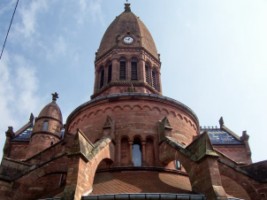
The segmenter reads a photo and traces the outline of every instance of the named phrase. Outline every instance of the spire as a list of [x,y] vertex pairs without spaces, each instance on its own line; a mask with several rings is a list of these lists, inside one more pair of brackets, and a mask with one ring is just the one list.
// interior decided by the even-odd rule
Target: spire
[[56,101],[58,99],[56,98],[60,98],[59,97],[57,92],[53,93],[52,94],[52,101]]
[[128,3],[128,0],[126,0],[125,7],[125,12],[131,12],[130,3]]

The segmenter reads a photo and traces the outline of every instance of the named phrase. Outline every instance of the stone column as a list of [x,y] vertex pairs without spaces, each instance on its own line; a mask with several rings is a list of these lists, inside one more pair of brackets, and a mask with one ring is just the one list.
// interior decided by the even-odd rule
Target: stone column
[[119,79],[119,74],[120,70],[119,67],[119,63],[118,59],[113,59],[112,62],[112,77],[111,81],[113,82],[114,81],[118,81]]
[[129,165],[133,165],[132,156],[133,156],[132,153],[132,149],[133,141],[129,141]]
[[146,82],[145,71],[145,63],[144,59],[140,59],[142,60],[139,60],[138,65],[138,71],[139,69],[138,74],[139,81]]
[[119,166],[120,166],[121,162],[121,138],[118,136],[116,140],[116,157],[117,155],[116,162],[117,162],[116,165]]
[[146,141],[144,140],[140,143],[142,143],[142,166],[145,166],[146,164],[146,147],[145,149]]

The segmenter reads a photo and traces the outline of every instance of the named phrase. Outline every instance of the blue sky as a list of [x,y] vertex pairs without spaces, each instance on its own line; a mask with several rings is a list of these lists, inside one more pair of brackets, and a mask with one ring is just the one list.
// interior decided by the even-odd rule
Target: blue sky
[[[241,136],[243,130],[247,130],[249,135],[253,161],[267,160],[266,142],[267,126],[267,55],[267,0],[170,0],[166,1],[144,0],[129,0],[133,12],[142,19],[150,31],[154,39],[162,60],[161,75],[164,95],[180,101],[193,109],[199,119],[201,126],[218,126],[218,119],[223,115],[226,126]],[[31,112],[37,117],[42,108],[51,101],[51,93],[57,91],[60,97],[58,101],[65,121],[70,112],[83,103],[89,100],[93,91],[94,75],[94,56],[105,30],[114,18],[122,12],[125,1],[121,0],[108,1],[102,0],[66,0],[62,1],[56,0],[21,0],[16,13],[4,54],[0,63],[0,111],[1,115],[0,126],[0,147],[2,148],[5,138],[7,127],[11,125],[17,130],[28,121]],[[0,41],[2,46],[16,0],[1,0],[0,5]]]

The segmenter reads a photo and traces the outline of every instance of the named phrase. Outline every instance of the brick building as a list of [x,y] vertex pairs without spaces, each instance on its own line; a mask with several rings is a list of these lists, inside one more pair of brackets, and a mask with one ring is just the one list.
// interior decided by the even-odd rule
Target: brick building
[[91,200],[100,199],[228,199],[262,200],[267,198],[267,162],[252,163],[248,140],[249,136],[244,131],[241,137],[237,135],[224,124],[223,117],[219,122],[220,128],[200,127],[196,114],[188,107],[180,102],[162,95],[161,84],[161,62],[156,46],[150,33],[142,21],[131,11],[130,4],[126,3],[124,10],[108,27],[101,41],[95,60],[95,77],[94,92],[91,96],[91,100],[77,107],[68,117],[64,126],[60,108],[56,102],[58,95],[54,92],[51,104],[47,104],[36,118],[32,115],[27,123],[20,129],[15,132],[11,126],[7,130],[3,157],[0,168],[0,199],[18,199],[22,200],[41,199]]

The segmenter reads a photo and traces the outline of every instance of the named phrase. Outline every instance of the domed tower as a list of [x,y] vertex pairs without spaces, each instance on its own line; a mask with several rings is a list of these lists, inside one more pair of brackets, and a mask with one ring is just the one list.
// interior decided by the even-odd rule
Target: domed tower
[[[144,183],[140,188],[131,192],[173,192],[169,180],[173,179],[177,184],[175,190],[179,190],[181,183],[186,182],[185,191],[192,191],[188,178],[180,175],[184,173],[184,169],[177,156],[164,149],[166,138],[183,147],[189,145],[199,134],[199,125],[197,117],[192,110],[185,105],[173,99],[163,96],[161,89],[160,72],[161,62],[153,38],[144,24],[130,9],[130,4],[126,3],[124,10],[108,27],[101,41],[95,60],[95,78],[94,93],[91,100],[77,107],[69,116],[66,122],[66,134],[75,136],[75,144],[79,144],[68,154],[76,155],[78,148],[87,159],[91,159],[90,155],[95,155],[94,160],[101,163],[95,163],[93,167],[99,172],[94,175],[94,180],[88,188],[93,188],[92,194],[105,193],[123,193],[128,190],[119,191],[106,177],[111,177],[115,180],[127,181],[135,188],[139,185],[138,181]],[[154,184],[154,189],[151,188],[151,180],[158,180],[160,177],[168,182],[166,186],[160,179],[159,184]],[[86,180],[93,180],[89,175],[82,173]],[[175,175],[170,177],[168,170],[174,170]],[[111,188],[103,193],[102,188]],[[121,177],[121,170],[127,179]],[[93,168],[88,166],[88,170]],[[136,170],[141,172],[136,174]]]
[[30,157],[42,151],[56,143],[61,140],[62,136],[61,131],[63,127],[62,120],[62,116],[61,111],[59,107],[56,102],[58,95],[59,94],[56,93],[52,94],[52,102],[46,105],[41,111],[38,117],[36,118],[32,133],[27,156]]
[[174,168],[174,164],[167,165],[159,162],[159,144],[165,136],[171,137],[182,145],[189,145],[199,133],[199,126],[197,117],[192,110],[183,104],[175,100],[162,95],[160,76],[160,72],[161,62],[153,39],[149,31],[142,21],[131,11],[130,4],[126,3],[124,10],[110,25],[105,32],[100,44],[95,60],[95,78],[94,93],[91,100],[83,104],[74,110],[69,116],[66,123],[66,132],[75,135],[79,129],[93,144],[105,137],[110,137],[115,145],[115,153],[116,157],[113,161],[113,166],[127,167],[146,166],[152,167],[153,166],[170,168]]
[[110,25],[103,36],[100,46],[96,54],[95,65],[95,76],[94,93],[91,98],[93,98],[110,94],[129,92],[138,92],[152,94],[161,94],[160,66],[161,66],[159,55],[157,52],[156,46],[152,37],[146,26],[144,24],[135,14],[131,12],[130,4],[126,3],[124,12],[119,15]]

